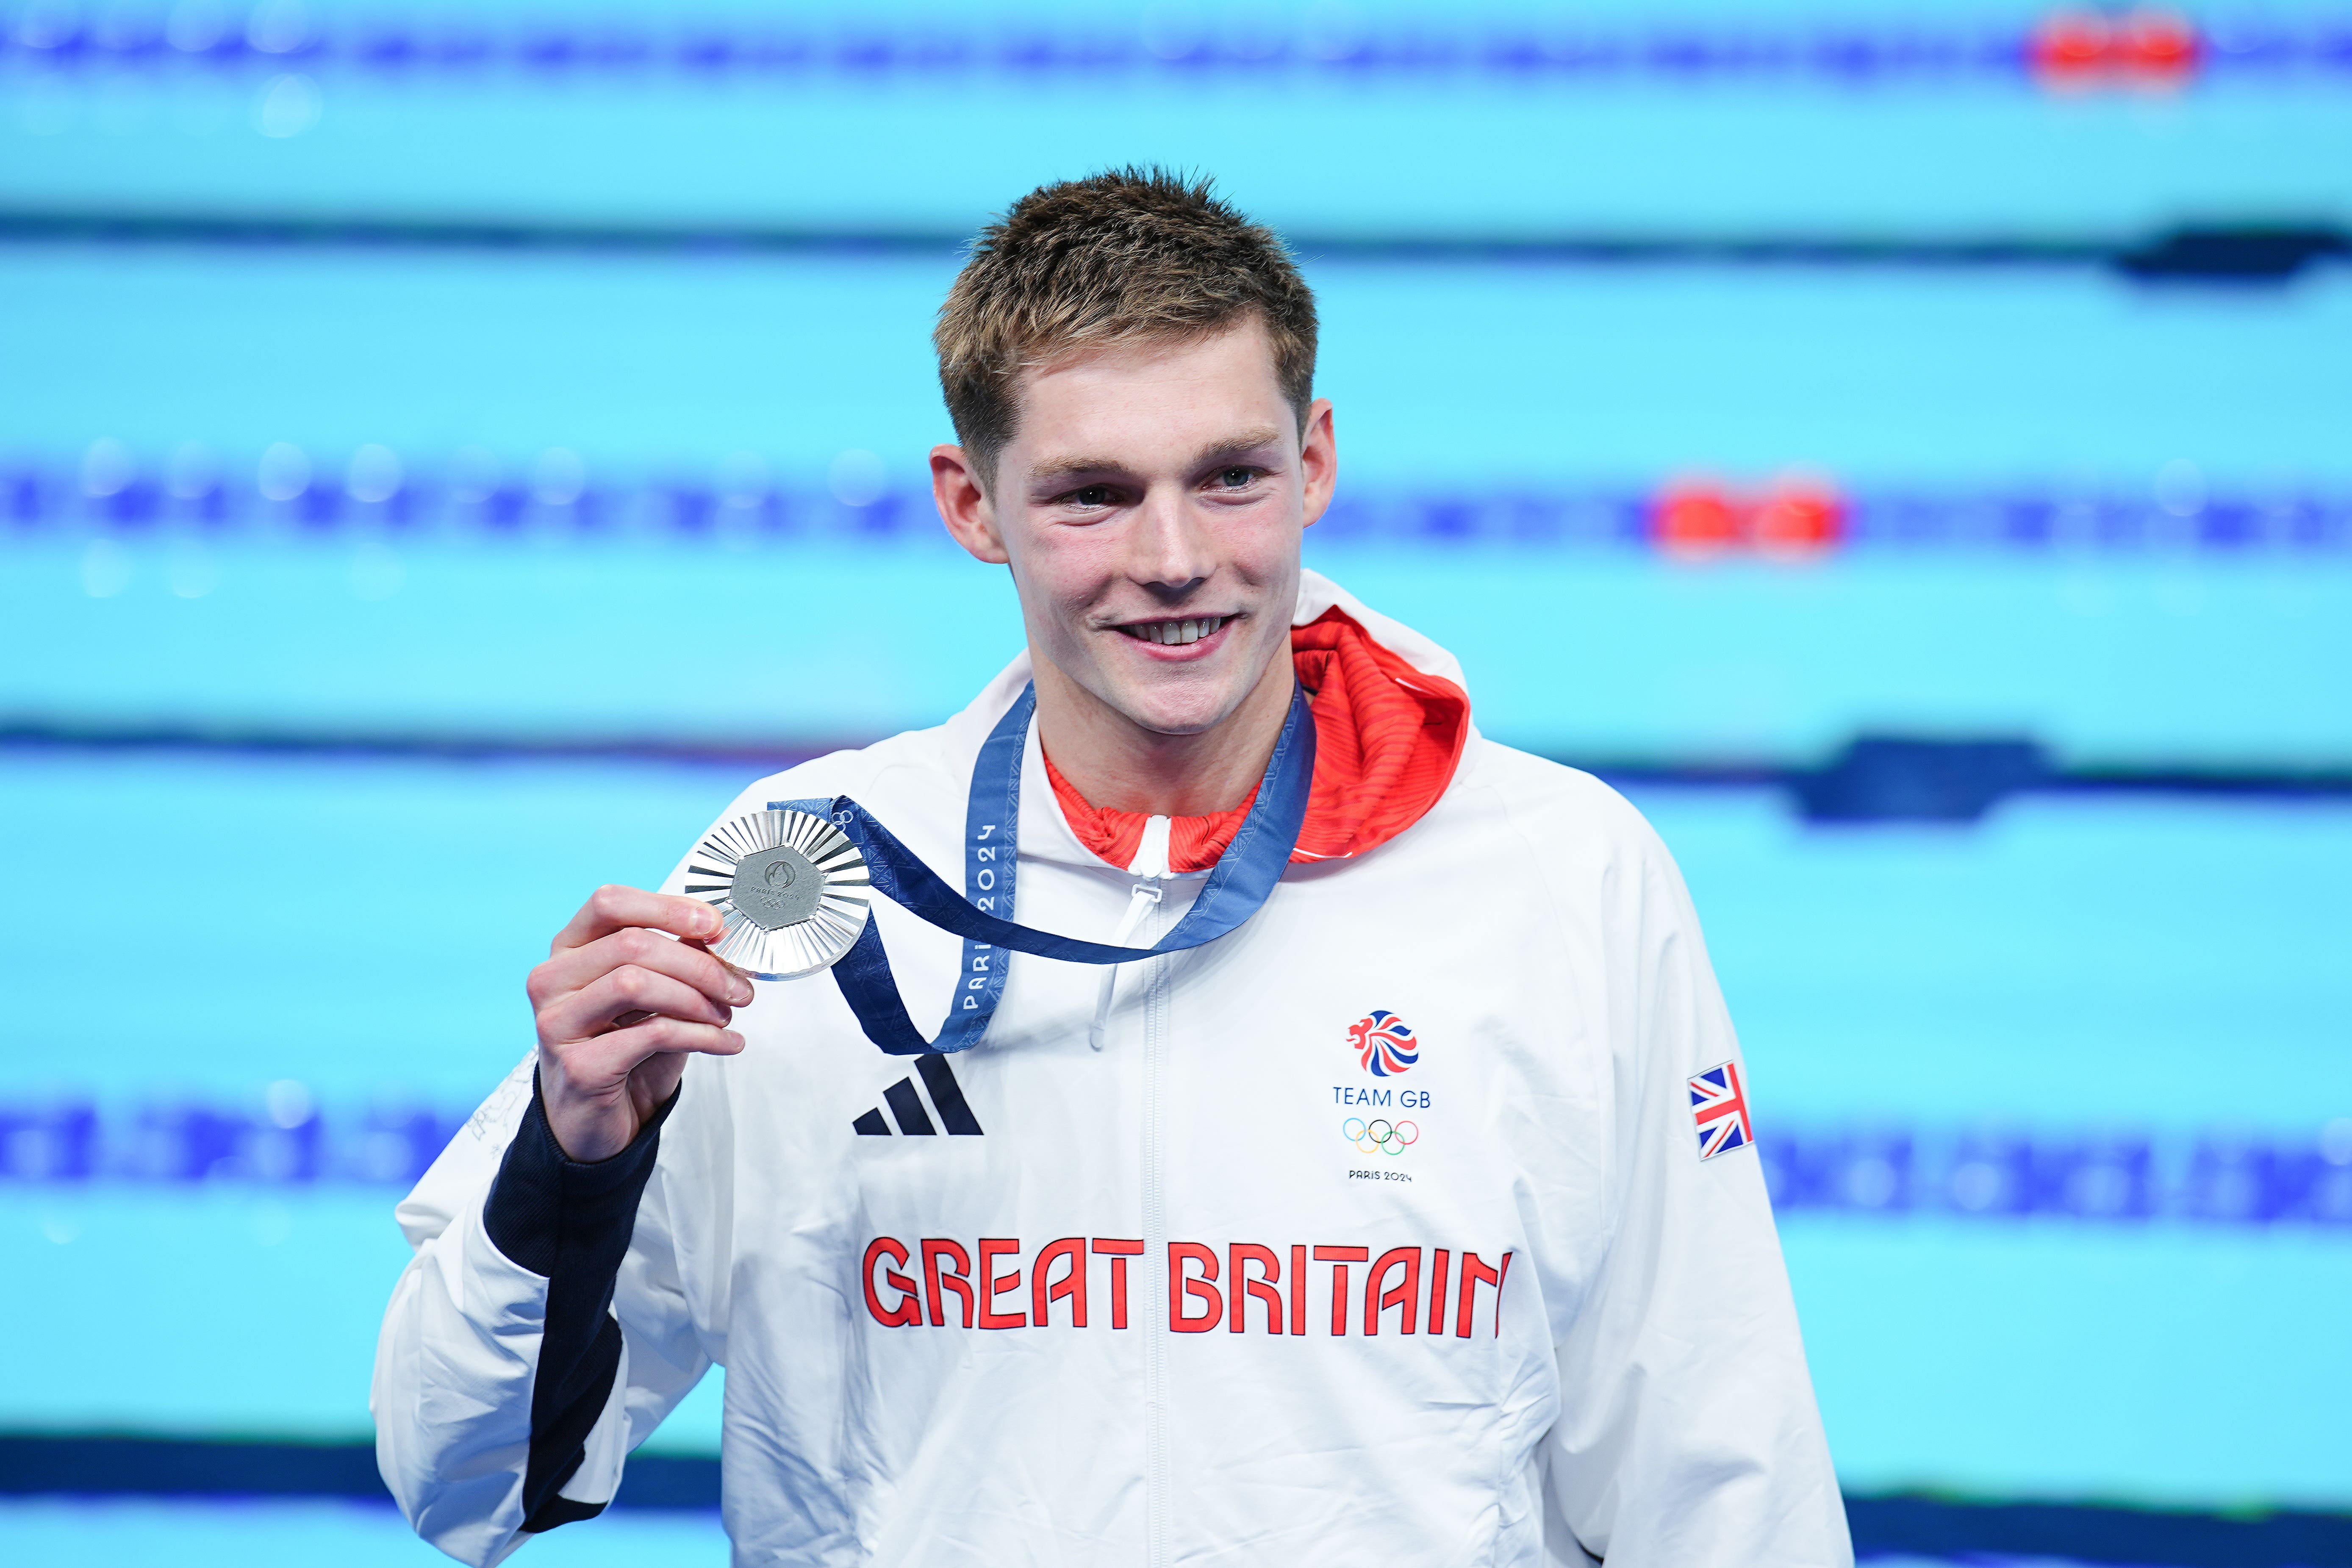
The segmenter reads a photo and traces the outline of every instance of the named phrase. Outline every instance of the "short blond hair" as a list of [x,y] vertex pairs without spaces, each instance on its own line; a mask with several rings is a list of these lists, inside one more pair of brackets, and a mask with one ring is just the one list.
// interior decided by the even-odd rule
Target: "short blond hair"
[[1318,327],[1314,297],[1280,239],[1214,195],[1212,184],[1150,166],[1123,168],[1038,187],[982,231],[940,310],[934,335],[943,396],[960,441],[974,460],[983,485],[992,487],[997,458],[1018,429],[1017,374],[1072,350],[1210,336],[1255,315],[1266,330],[1278,383],[1304,427],[1312,395]]

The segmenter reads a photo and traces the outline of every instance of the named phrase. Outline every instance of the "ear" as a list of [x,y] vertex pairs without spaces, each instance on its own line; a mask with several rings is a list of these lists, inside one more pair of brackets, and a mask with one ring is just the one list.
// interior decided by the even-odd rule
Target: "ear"
[[1333,405],[1328,399],[1318,398],[1311,402],[1301,440],[1301,469],[1304,484],[1304,515],[1306,526],[1312,526],[1328,509],[1336,489],[1337,466]]
[[1010,561],[988,496],[982,483],[975,465],[962,447],[942,444],[932,448],[929,458],[935,504],[950,534],[970,553],[982,562],[1004,565]]

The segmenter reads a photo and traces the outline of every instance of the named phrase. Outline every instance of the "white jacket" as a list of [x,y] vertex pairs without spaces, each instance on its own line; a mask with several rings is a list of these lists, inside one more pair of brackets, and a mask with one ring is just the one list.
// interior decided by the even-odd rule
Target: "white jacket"
[[[1738,1055],[1679,874],[1641,816],[1595,779],[1472,736],[1451,787],[1418,825],[1359,858],[1292,867],[1259,914],[1218,942],[1120,969],[1105,1049],[1088,1045],[1101,969],[1020,957],[985,1044],[957,1057],[893,1058],[870,1045],[828,976],[760,986],[736,1058],[692,1058],[667,1122],[598,1166],[562,1161],[532,1102],[529,1061],[490,1099],[398,1209],[415,1249],[383,1326],[373,1397],[383,1474],[419,1533],[466,1563],[498,1562],[527,1531],[593,1514],[614,1496],[626,1457],[713,1363],[724,1365],[723,1510],[738,1564],[1481,1564],[1608,1563],[1633,1568],[1846,1564],[1851,1551],[1754,1149],[1702,1154],[1691,1079]],[[948,724],[812,762],[748,788],[728,816],[788,798],[851,795],[953,884],[977,746],[1028,679],[1024,657]],[[1032,734],[1024,776],[1018,920],[1106,940],[1139,882],[1079,845],[1057,808]],[[918,1026],[935,1028],[957,978],[959,942],[883,901],[875,913]],[[1461,682],[1451,656],[1308,573],[1297,621],[1338,604],[1416,668]],[[1368,1072],[1350,1028],[1381,1012],[1410,1027],[1414,1061]],[[1175,878],[1135,940],[1146,946],[1171,926],[1200,879]]]

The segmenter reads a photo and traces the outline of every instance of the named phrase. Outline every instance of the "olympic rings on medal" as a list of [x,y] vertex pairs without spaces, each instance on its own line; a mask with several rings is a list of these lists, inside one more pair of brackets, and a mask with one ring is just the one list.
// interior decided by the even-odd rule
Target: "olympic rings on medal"
[[1385,1119],[1376,1119],[1368,1122],[1359,1118],[1349,1118],[1343,1124],[1342,1136],[1354,1143],[1361,1153],[1380,1152],[1394,1158],[1419,1140],[1418,1124],[1409,1120],[1391,1122]]

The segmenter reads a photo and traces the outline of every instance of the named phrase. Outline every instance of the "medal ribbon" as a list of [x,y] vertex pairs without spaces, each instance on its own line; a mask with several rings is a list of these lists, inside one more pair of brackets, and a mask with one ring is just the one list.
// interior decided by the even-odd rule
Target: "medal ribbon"
[[798,810],[829,818],[855,843],[865,858],[873,889],[925,921],[965,938],[956,997],[937,1037],[928,1041],[918,1032],[904,1005],[876,922],[869,919],[849,952],[832,967],[836,984],[869,1038],[887,1054],[965,1051],[980,1043],[1002,997],[1009,952],[1097,965],[1129,963],[1202,946],[1243,924],[1264,905],[1286,868],[1305,818],[1313,774],[1316,733],[1307,694],[1297,689],[1251,810],[1186,914],[1168,934],[1149,949],[1080,941],[1013,922],[1022,760],[1035,702],[1034,684],[1024,690],[984,742],[974,769],[967,812],[966,893],[961,896],[849,796],[770,802],[769,810]]

